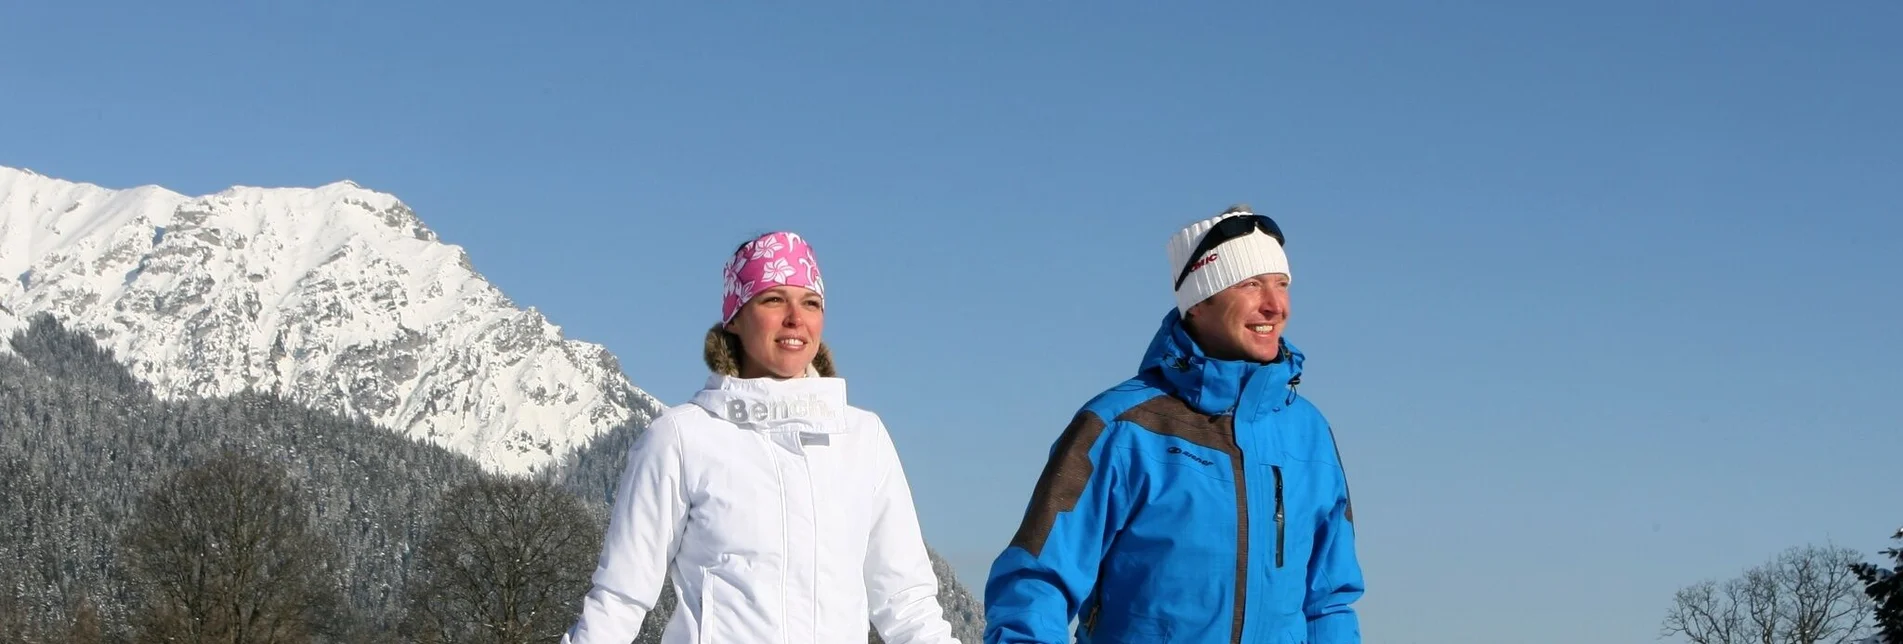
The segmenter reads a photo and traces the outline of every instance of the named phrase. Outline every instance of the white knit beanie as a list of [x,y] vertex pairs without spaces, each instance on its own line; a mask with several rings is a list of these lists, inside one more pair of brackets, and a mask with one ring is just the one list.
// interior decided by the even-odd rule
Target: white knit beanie
[[1188,262],[1195,261],[1199,263],[1175,291],[1178,310],[1186,315],[1192,306],[1248,278],[1269,273],[1290,274],[1288,261],[1282,245],[1273,237],[1259,230],[1225,242],[1197,258],[1188,257],[1205,235],[1221,220],[1234,216],[1254,214],[1247,204],[1241,204],[1230,208],[1218,216],[1193,223],[1179,231],[1169,241],[1170,279],[1173,283]]

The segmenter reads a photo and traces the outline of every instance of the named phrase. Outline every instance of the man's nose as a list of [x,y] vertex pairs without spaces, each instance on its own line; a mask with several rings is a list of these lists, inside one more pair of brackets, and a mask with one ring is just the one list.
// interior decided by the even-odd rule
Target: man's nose
[[1259,312],[1263,314],[1272,316],[1281,314],[1285,312],[1287,308],[1287,295],[1280,293],[1271,293],[1262,299],[1259,308]]

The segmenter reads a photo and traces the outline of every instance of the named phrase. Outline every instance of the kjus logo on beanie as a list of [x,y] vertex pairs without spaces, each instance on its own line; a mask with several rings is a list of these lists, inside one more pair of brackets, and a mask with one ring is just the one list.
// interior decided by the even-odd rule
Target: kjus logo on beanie
[[1214,262],[1220,258],[1220,254],[1213,252],[1196,261],[1189,267],[1188,272],[1193,273]]

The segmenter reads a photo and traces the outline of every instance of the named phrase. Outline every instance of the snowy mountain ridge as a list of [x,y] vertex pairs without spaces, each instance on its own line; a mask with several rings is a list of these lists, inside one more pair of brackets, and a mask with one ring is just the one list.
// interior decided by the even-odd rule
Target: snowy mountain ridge
[[249,388],[277,393],[328,411],[363,416],[378,425],[470,455],[492,471],[526,473],[624,421],[644,424],[665,406],[627,381],[616,358],[600,345],[571,340],[534,308],[520,309],[475,270],[463,248],[443,242],[399,199],[344,180],[314,188],[236,187],[194,198],[152,185],[117,191],[0,166],[0,334],[9,335],[43,312],[99,339],[163,397],[226,395]]

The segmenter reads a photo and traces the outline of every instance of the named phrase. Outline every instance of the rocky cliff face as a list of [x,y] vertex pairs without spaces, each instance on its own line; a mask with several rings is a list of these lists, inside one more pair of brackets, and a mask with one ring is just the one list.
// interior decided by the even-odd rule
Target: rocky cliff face
[[367,418],[378,425],[470,455],[492,471],[526,473],[620,423],[646,424],[663,406],[627,380],[615,358],[601,346],[569,339],[537,310],[519,308],[475,271],[463,249],[443,242],[397,198],[343,181],[316,188],[233,188],[211,195],[188,197],[154,186],[117,191],[0,166],[0,338],[43,311],[99,339],[163,397],[227,395],[247,388],[278,393],[319,408]]

